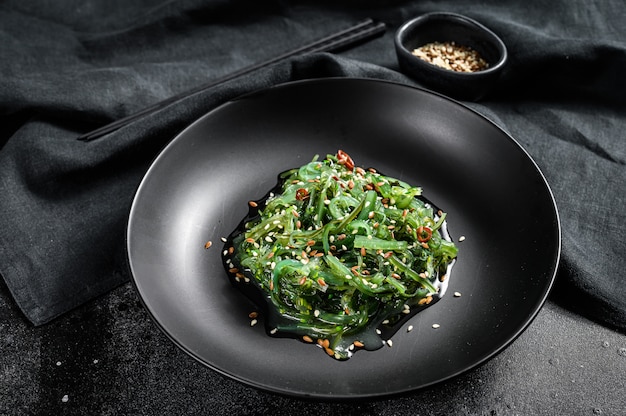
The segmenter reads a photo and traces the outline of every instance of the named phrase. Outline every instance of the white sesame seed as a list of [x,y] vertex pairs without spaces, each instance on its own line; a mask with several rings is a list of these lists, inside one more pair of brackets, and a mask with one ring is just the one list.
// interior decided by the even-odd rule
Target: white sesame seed
[[382,333],[380,329],[376,329],[376,333],[379,335]]
[[413,330],[413,326],[411,325],[410,324],[407,328],[407,332],[411,332]]
[[462,294],[459,292],[454,292],[454,297],[461,297]]
[[466,237],[462,235],[462,236],[459,237],[458,241],[460,242],[464,241]]
[[273,328],[270,332],[272,335],[277,333],[278,331],[278,329],[277,328]]
[[255,326],[257,323],[258,322],[257,319],[252,319],[250,323],[250,326]]
[[220,238],[222,242],[226,243],[227,241],[228,240],[224,237],[222,237]]
[[386,341],[388,342],[387,343],[388,347],[390,347],[390,349],[393,345],[393,343],[391,339]]
[[440,327],[440,325],[438,324],[434,324],[433,323],[432,328],[436,329]]
[[63,396],[61,400],[65,403],[68,402],[69,398],[69,397],[67,394]]

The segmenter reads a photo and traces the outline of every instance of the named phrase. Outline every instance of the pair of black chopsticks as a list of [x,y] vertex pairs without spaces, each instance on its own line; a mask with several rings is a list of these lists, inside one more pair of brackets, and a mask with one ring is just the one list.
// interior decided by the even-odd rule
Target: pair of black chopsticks
[[319,52],[334,52],[357,44],[381,35],[385,30],[385,24],[381,22],[375,22],[371,19],[367,19],[348,28],[335,33],[260,63],[252,65],[210,82],[169,98],[137,112],[92,131],[79,136],[77,140],[90,141],[102,137],[142,117],[155,112],[171,104],[210,88],[261,68],[266,67],[291,57]]

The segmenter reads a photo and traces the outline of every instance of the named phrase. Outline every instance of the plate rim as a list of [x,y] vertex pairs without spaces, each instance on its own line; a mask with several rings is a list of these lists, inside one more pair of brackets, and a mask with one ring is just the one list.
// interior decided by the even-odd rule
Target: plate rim
[[[347,401],[367,399],[380,399],[391,398],[426,389],[441,384],[480,367],[509,347],[530,326],[544,306],[554,286],[562,254],[562,227],[558,207],[551,187],[544,173],[531,155],[513,136],[484,114],[453,98],[420,86],[403,83],[398,81],[363,77],[328,77],[294,80],[265,87],[243,93],[216,106],[195,119],[172,137],[157,153],[146,170],[134,192],[127,218],[125,237],[125,247],[126,261],[131,283],[136,291],[139,299],[153,322],[178,348],[203,366],[223,376],[242,384],[270,393],[300,399],[311,399],[327,401]],[[507,336],[506,341],[476,362],[444,377],[418,386],[409,386],[389,392],[380,392],[376,394],[333,394],[311,393],[264,384],[248,377],[238,375],[221,367],[208,363],[175,338],[163,325],[145,300],[133,269],[130,244],[133,220],[133,215],[137,209],[138,199],[148,177],[154,169],[160,159],[166,157],[167,150],[184,137],[187,133],[215,113],[244,99],[258,97],[277,89],[284,89],[303,84],[333,83],[334,82],[361,82],[379,84],[387,84],[397,87],[415,90],[438,98],[460,107],[485,121],[504,135],[524,156],[541,178],[541,184],[549,197],[551,207],[554,213],[554,229],[550,231],[555,233],[555,254],[551,261],[554,265],[541,296],[524,322],[515,332]]]

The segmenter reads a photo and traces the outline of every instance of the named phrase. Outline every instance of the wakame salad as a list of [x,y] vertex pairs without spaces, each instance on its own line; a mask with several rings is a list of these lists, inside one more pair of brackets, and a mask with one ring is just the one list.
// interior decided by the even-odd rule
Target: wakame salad
[[445,293],[445,283],[457,255],[457,248],[448,235],[446,227],[446,214],[422,197],[420,188],[381,174],[374,169],[357,167],[347,153],[340,150],[334,155],[328,155],[322,161],[316,156],[311,162],[279,174],[279,184],[260,201],[250,201],[250,213],[227,239],[222,259],[232,281],[256,301],[264,301],[266,331],[272,336],[295,337],[303,341],[321,346],[327,354],[339,360],[346,360],[358,349],[375,350],[390,342],[381,338],[404,319],[440,298]]

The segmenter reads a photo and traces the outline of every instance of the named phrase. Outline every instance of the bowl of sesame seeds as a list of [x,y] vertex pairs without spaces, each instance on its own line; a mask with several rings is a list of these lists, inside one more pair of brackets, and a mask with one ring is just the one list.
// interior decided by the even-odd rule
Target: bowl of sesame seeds
[[397,30],[394,41],[399,65],[401,70],[425,86],[454,98],[472,101],[480,100],[492,90],[500,76],[508,58],[507,48],[501,39],[492,31],[480,23],[468,17],[459,14],[446,12],[435,12],[422,15],[405,23]]

